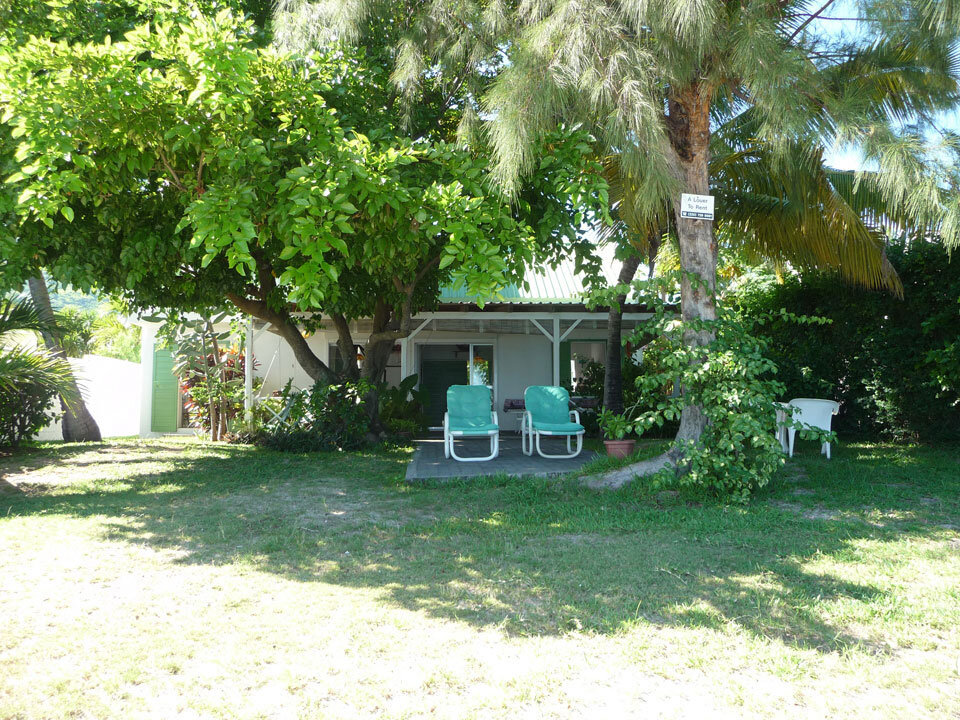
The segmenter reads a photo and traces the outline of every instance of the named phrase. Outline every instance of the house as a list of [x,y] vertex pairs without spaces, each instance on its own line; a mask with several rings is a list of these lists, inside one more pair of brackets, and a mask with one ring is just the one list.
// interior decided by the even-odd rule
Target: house
[[[584,282],[573,270],[571,262],[554,269],[538,270],[527,275],[528,289],[511,285],[481,307],[474,298],[450,288],[443,289],[437,310],[416,315],[411,334],[396,343],[386,369],[386,381],[393,385],[411,374],[419,375],[419,387],[426,391],[430,400],[427,411],[430,426],[441,426],[447,388],[454,384],[485,384],[491,387],[501,429],[519,431],[520,412],[503,407],[506,400],[523,398],[524,389],[531,385],[568,385],[578,377],[586,358],[603,362],[607,330],[607,311],[587,308],[583,302]],[[169,351],[155,348],[156,325],[144,323],[142,342],[142,371],[141,436],[177,432],[187,426]],[[294,387],[308,388],[313,382],[299,366],[286,342],[261,322],[253,320],[251,337],[256,376],[263,381],[256,394],[261,397],[280,390],[290,378]],[[336,370],[339,360],[336,332],[332,327],[315,332],[307,340],[318,357]],[[651,315],[640,307],[628,304],[624,308],[624,334]],[[356,342],[364,343],[371,324],[361,320],[350,327]]]

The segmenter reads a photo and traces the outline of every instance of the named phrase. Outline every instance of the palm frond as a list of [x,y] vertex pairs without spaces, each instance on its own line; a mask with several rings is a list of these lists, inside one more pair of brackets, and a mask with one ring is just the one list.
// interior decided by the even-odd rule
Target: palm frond
[[0,302],[0,336],[11,332],[18,331],[55,332],[55,328],[45,320],[37,307],[31,300],[26,298],[22,299],[8,298]]
[[69,362],[41,350],[35,350],[16,346],[0,350],[0,390],[16,390],[31,387],[41,387],[61,396],[67,405],[71,405],[79,399],[79,395]]
[[836,271],[845,281],[867,287],[886,289],[899,296],[903,287],[885,254],[885,238],[880,221],[889,205],[882,194],[872,193],[857,184],[856,179],[823,167],[821,151],[798,144],[785,154],[780,149],[772,156],[761,142],[748,149],[736,151],[717,158],[714,180],[718,217],[737,250],[746,256],[780,265],[792,265],[798,269]]

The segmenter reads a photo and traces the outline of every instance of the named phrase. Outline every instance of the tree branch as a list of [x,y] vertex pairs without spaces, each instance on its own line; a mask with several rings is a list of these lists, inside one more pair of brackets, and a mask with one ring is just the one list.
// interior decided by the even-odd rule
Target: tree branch
[[787,40],[788,44],[794,40],[806,27],[830,7],[837,0],[826,0],[828,1],[815,12],[811,14],[808,18],[797,27]]
[[173,168],[167,159],[166,156],[162,150],[158,149],[158,153],[160,157],[161,161],[171,178],[171,180],[176,187],[183,192],[189,192],[182,182],[177,172]]

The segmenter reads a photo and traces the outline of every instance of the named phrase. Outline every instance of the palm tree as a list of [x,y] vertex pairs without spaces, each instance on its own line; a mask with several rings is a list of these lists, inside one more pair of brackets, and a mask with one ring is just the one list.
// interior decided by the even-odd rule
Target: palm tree
[[[878,23],[876,43],[839,46],[806,33],[816,9],[806,2],[703,3],[674,0],[660,3],[530,3],[514,64],[498,78],[488,105],[495,118],[492,135],[506,187],[533,162],[534,139],[557,119],[587,118],[608,148],[621,149],[620,162],[635,188],[633,213],[642,218],[669,208],[682,266],[681,305],[685,344],[695,348],[713,342],[709,322],[716,319],[715,299],[719,241],[711,223],[683,218],[678,213],[680,192],[709,195],[719,181],[712,151],[715,127],[741,118],[756,131],[752,138],[782,172],[785,206],[766,205],[769,222],[758,224],[757,208],[741,203],[744,213],[729,225],[775,259],[789,255],[813,265],[840,267],[867,275],[879,285],[886,274],[881,245],[822,175],[817,179],[819,149],[838,140],[857,141],[885,172],[874,189],[889,198],[918,198],[910,184],[930,194],[932,174],[923,170],[917,153],[904,152],[921,137],[899,129],[905,117],[954,105],[957,98],[957,76],[948,59],[956,28],[948,29],[916,2],[895,3],[904,15],[896,22]],[[638,474],[657,470],[680,460],[685,441],[698,441],[707,420],[700,408],[690,404],[683,410],[675,448],[654,461],[631,468]],[[803,226],[803,234],[785,233],[783,218]],[[791,172],[819,181],[812,185],[793,182]],[[799,149],[812,148],[806,162],[796,165]],[[917,27],[928,29],[930,42],[917,38]],[[874,79],[888,76],[886,86]],[[888,177],[901,182],[885,186]],[[859,263],[838,262],[844,256]]]
[[[715,195],[717,212],[716,238],[719,249],[750,264],[768,263],[779,269],[788,266],[800,271],[827,271],[836,273],[840,281],[875,289],[884,289],[902,298],[903,288],[885,253],[885,231],[932,235],[942,228],[942,209],[949,199],[940,187],[930,188],[931,174],[919,186],[919,192],[904,192],[904,187],[887,183],[882,173],[841,171],[825,166],[823,148],[808,138],[775,146],[764,139],[758,111],[751,109],[729,117],[712,132],[710,154],[711,192]],[[856,85],[858,95],[876,106],[908,107],[917,93],[934,96],[952,81],[939,72],[917,76],[919,59],[909,48],[878,44],[821,69],[825,85],[839,87]],[[664,236],[669,226],[662,215],[652,215],[636,195],[644,183],[633,180],[616,153],[608,158],[605,165],[617,222],[605,232],[606,237],[623,238],[639,253],[652,253],[649,275],[659,245],[650,245]],[[607,368],[610,381],[605,384],[604,398],[616,412],[623,408],[619,365],[610,372],[612,365],[621,362],[618,309],[612,306]],[[631,281],[637,265],[626,259],[619,283]],[[676,232],[669,235],[676,242]]]
[[[61,425],[63,439],[67,442],[98,442],[102,439],[98,425],[83,401],[72,372],[68,372],[70,386],[67,396],[61,395],[61,406],[63,413]],[[68,371],[70,367],[58,338],[55,316],[53,312],[46,283],[42,276],[35,276],[27,280],[35,308],[43,322],[38,330],[49,353],[67,363]],[[72,398],[68,403],[67,397]]]
[[[8,298],[0,303],[0,396],[4,396],[5,403],[27,404],[36,399],[52,398],[58,395],[71,407],[79,400],[80,396],[67,361],[48,352],[16,344],[15,335],[22,332],[49,332],[53,329],[30,300],[24,299],[17,301]],[[8,427],[5,423],[2,435],[3,441],[15,444],[21,439],[26,428]]]
[[[718,219],[716,236],[721,252],[751,264],[771,264],[778,269],[790,267],[800,271],[834,271],[842,282],[884,290],[902,298],[903,286],[886,256],[882,223],[915,233],[928,229],[925,215],[867,188],[878,184],[877,174],[836,170],[825,166],[821,150],[796,146],[780,152],[788,160],[781,163],[764,143],[752,139],[746,122],[739,116],[714,132],[711,162],[712,186]],[[653,265],[662,240],[677,241],[664,214],[647,218],[633,212],[637,184],[629,182],[615,154],[605,162],[616,222],[601,235],[628,245],[632,250],[622,265],[618,284],[629,284],[636,274],[641,256],[649,256],[648,277],[653,276]],[[623,411],[620,305],[610,306],[607,357],[603,404],[615,412]]]

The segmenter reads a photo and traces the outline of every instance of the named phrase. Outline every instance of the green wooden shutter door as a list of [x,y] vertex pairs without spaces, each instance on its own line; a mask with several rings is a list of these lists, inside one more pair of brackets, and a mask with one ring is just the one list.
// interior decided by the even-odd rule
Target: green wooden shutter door
[[179,401],[178,382],[173,372],[173,356],[170,351],[161,349],[154,352],[152,399],[151,430],[155,432],[176,432],[179,407]]
[[420,388],[425,391],[427,398],[425,412],[430,426],[441,426],[443,421],[443,416],[446,411],[446,391],[451,385],[468,383],[468,370],[466,361],[460,360],[423,360],[422,365],[422,374],[420,380]]
[[560,385],[569,389],[572,381],[571,374],[571,341],[564,341],[560,343],[559,352],[559,377]]

